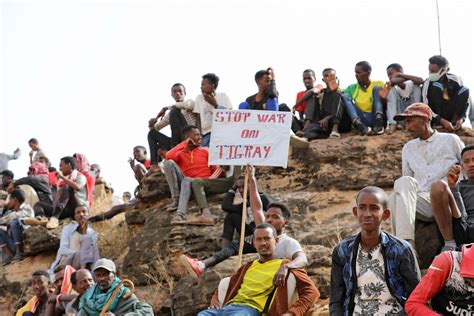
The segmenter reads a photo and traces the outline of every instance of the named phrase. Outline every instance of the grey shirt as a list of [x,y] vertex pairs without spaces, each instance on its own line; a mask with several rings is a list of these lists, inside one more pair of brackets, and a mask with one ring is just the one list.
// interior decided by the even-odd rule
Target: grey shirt
[[466,220],[469,225],[474,225],[474,184],[469,184],[467,180],[461,180],[456,187],[451,189],[462,215]]

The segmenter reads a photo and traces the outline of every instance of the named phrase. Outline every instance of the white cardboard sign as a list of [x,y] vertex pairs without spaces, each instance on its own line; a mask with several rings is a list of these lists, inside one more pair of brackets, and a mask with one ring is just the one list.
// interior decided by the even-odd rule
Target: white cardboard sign
[[287,167],[289,141],[292,116],[290,112],[261,111],[255,110],[232,110],[221,109],[213,111],[213,116],[212,129],[209,150],[209,165],[244,165],[249,164],[263,166],[272,166]]

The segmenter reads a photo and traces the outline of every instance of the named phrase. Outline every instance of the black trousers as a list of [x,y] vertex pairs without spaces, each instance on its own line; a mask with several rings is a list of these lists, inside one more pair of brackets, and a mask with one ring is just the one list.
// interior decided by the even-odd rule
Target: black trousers
[[469,89],[463,86],[458,92],[454,94],[450,100],[446,100],[443,96],[444,90],[437,86],[433,85],[430,89],[428,99],[429,97],[429,105],[433,112],[440,115],[443,118],[451,122],[455,121],[455,120],[466,116],[466,112],[468,107],[469,97]]
[[[226,217],[224,219],[224,225],[223,229],[222,238],[227,240],[232,241],[234,236],[235,231],[236,231],[240,234],[241,229],[242,215],[237,213],[227,213]],[[255,225],[253,222],[250,224],[246,224],[245,227],[245,236],[251,235],[252,234],[255,227]]]
[[[214,264],[217,264],[223,261],[232,256],[234,256],[238,254],[239,248],[239,241],[235,240],[229,244],[229,246],[213,254],[214,259],[215,257],[216,263]],[[246,242],[244,242],[243,252],[244,254],[249,253],[255,253],[257,252],[254,246]]]
[[55,217],[59,219],[69,218],[73,218],[76,208],[79,204],[76,199],[74,195],[74,190],[68,186],[63,186],[65,187],[60,188],[56,195],[54,205],[46,202],[37,202],[34,207],[35,216]]

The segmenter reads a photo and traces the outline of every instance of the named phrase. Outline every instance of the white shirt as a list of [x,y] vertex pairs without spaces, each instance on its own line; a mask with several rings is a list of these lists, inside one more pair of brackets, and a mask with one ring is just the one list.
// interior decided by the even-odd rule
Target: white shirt
[[367,252],[363,251],[359,245],[356,263],[357,288],[354,299],[355,305],[353,315],[385,315],[396,314],[403,309],[396,299],[391,294],[385,279],[385,269],[383,256],[380,245]]
[[403,176],[410,176],[415,178],[421,192],[429,192],[432,184],[441,179],[445,179],[450,168],[455,164],[461,162],[461,152],[465,145],[457,135],[448,133],[440,133],[436,131],[428,140],[422,140],[418,138],[410,141],[404,145],[402,152],[402,172]]
[[282,234],[278,236],[279,239],[277,245],[276,243],[276,247],[274,255],[275,258],[284,259],[292,259],[294,254],[298,252],[303,252],[303,250],[301,246],[297,240],[286,235],[286,233]]
[[[201,131],[203,135],[207,134],[207,133],[211,132],[212,122],[212,114],[214,109],[216,109],[212,105],[205,101],[204,96],[201,94],[196,97],[194,102],[194,106],[193,113],[200,113],[201,127]],[[223,108],[232,109],[232,105],[230,99],[226,94],[222,92],[218,92],[215,96],[218,106],[218,108]]]

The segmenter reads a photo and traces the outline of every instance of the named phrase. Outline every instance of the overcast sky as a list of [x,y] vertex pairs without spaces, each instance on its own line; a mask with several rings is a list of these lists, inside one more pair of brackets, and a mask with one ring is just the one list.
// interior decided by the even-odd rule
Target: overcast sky
[[[127,162],[134,145],[147,146],[148,119],[156,115],[162,107],[171,104],[170,88],[176,81],[186,85],[189,99],[199,94],[201,75],[214,71],[221,79],[218,90],[228,94],[235,108],[248,96],[256,92],[253,76],[256,71],[270,66],[274,68],[281,101],[293,105],[297,91],[303,90],[301,72],[307,68],[315,69],[319,82],[323,68],[334,67],[343,87],[355,81],[353,68],[356,62],[367,59],[373,66],[372,79],[387,81],[385,67],[392,62],[402,63],[406,73],[427,77],[428,57],[439,53],[435,0],[414,0],[380,1],[370,0],[348,1],[244,0],[62,1],[2,1],[1,26],[2,62],[1,66],[2,94],[0,112],[0,152],[11,152],[19,146],[24,154],[19,160],[10,162],[10,167],[18,177],[26,175],[28,164],[28,139],[36,137],[57,168],[61,157],[77,152],[85,154],[92,163],[100,163],[104,177],[112,184],[118,194],[126,190],[133,191],[136,183]],[[471,0],[439,0],[441,27],[442,52],[450,62],[452,72],[462,76],[467,87],[473,87],[473,5]]]

